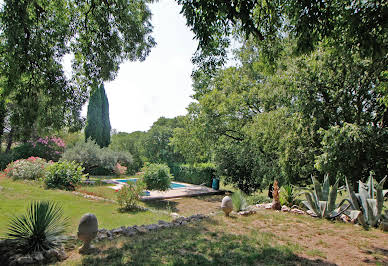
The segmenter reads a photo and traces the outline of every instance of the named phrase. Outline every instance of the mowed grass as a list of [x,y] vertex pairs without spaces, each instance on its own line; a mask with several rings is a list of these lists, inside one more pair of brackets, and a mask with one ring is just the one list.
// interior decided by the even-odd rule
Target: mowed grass
[[175,228],[163,229],[145,234],[119,238],[114,240],[95,243],[96,247],[100,250],[97,254],[82,256],[75,250],[68,250],[69,258],[61,265],[205,265],[348,265],[364,265],[368,264],[387,265],[388,261],[388,234],[375,229],[365,231],[361,228],[350,224],[334,223],[325,220],[315,219],[308,216],[277,212],[269,210],[260,210],[256,214],[246,217],[239,216],[225,217],[220,214],[211,217],[203,221]]
[[34,200],[52,200],[59,203],[63,206],[65,216],[69,217],[69,226],[67,232],[70,234],[76,234],[78,223],[83,214],[88,213],[93,213],[97,216],[100,228],[105,228],[110,229],[125,226],[147,224],[155,223],[159,220],[171,220],[170,216],[164,212],[154,211],[145,211],[129,212],[123,213],[119,211],[119,204],[113,203],[86,199],[76,195],[69,191],[55,190],[44,189],[41,183],[29,181],[13,181],[7,178],[0,178],[1,191],[0,189],[0,235],[3,236],[6,231],[9,220],[13,215],[19,215],[24,213],[29,203]]

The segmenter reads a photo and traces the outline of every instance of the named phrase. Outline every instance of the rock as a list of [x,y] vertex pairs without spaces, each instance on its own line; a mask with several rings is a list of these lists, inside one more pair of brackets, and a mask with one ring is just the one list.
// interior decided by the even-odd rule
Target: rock
[[315,212],[311,210],[307,210],[306,213],[311,216],[314,217],[318,217],[315,213]]
[[173,218],[174,219],[181,217],[182,217],[182,216],[174,212],[170,214]]
[[339,220],[343,221],[343,222],[347,223],[351,222],[351,219],[347,216],[343,214],[341,216],[340,214]]
[[148,230],[143,226],[137,227],[139,226],[135,226],[133,227],[138,233],[143,234],[148,232]]
[[287,206],[285,205],[283,205],[281,209],[282,212],[289,212],[290,210],[291,209]]
[[252,210],[245,210],[247,211],[242,211],[238,212],[238,214],[244,216],[248,216],[256,213],[256,211]]
[[168,222],[161,220],[159,220],[158,223],[160,225],[165,225],[170,224]]
[[78,227],[78,231],[77,235],[80,240],[84,242],[84,245],[79,249],[79,253],[83,254],[87,254],[92,252],[94,251],[90,244],[91,241],[97,236],[98,228],[98,222],[96,216],[93,214],[89,213],[84,215],[81,219]]
[[132,236],[137,234],[139,232],[132,227],[127,227],[125,231],[124,230],[124,235],[127,236]]
[[61,249],[56,249],[56,255],[58,260],[60,261],[64,260],[68,257],[63,247],[59,248]]
[[232,200],[229,196],[225,196],[222,200],[221,204],[221,208],[225,214],[225,216],[229,216],[230,213],[233,209],[233,205]]
[[123,233],[124,231],[124,229],[122,228],[116,228],[118,229],[113,229],[112,231],[113,235],[118,235]]
[[269,203],[265,205],[265,209],[272,209],[272,203]]
[[158,225],[154,224],[149,224],[151,225],[146,225],[145,228],[150,231],[153,231],[158,229],[160,227]]
[[290,210],[290,212],[298,214],[305,214],[305,212],[301,210],[294,208]]
[[44,259],[44,257],[42,253],[40,252],[35,252],[32,256],[35,261],[38,262],[42,262]]
[[34,262],[33,258],[29,255],[26,255],[19,257],[15,260],[13,261],[16,262],[16,265],[20,265],[33,264]]

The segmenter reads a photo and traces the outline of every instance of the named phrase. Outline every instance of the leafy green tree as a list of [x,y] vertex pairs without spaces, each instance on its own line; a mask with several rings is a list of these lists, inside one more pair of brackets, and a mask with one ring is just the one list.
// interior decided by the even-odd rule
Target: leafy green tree
[[90,138],[96,142],[101,148],[109,146],[110,142],[110,129],[111,131],[109,116],[109,105],[103,84],[91,92],[88,108],[86,125],[85,130],[85,140]]
[[161,117],[153,124],[151,128],[147,133],[143,140],[142,145],[144,149],[144,155],[147,161],[153,163],[164,163],[170,166],[175,163],[180,163],[184,162],[184,157],[178,152],[174,152],[174,147],[170,144],[170,140],[173,135],[174,129],[179,128],[183,126],[182,121],[182,117],[168,118]]
[[319,47],[322,40],[329,42],[340,50],[351,50],[360,54],[364,57],[378,57],[386,55],[388,48],[388,29],[385,17],[388,7],[386,1],[352,1],[348,0],[322,1],[298,1],[286,0],[282,1],[226,0],[221,1],[217,0],[201,1],[177,0],[178,4],[182,6],[182,12],[186,19],[188,25],[194,33],[196,38],[199,42],[199,46],[193,60],[198,66],[212,69],[225,62],[226,49],[232,43],[231,38],[240,36],[235,32],[242,32],[246,40],[250,36],[261,43],[269,55],[274,55],[272,47],[276,46],[280,39],[290,36],[296,40],[296,51],[303,52],[312,51]]
[[[5,0],[0,11],[0,41],[1,61],[0,65],[1,99],[12,102],[13,108],[8,114],[10,118],[10,123],[23,140],[27,140],[39,130],[57,129],[76,125],[80,128],[80,111],[89,96],[88,89],[107,80],[112,80],[117,73],[120,63],[126,60],[144,60],[156,42],[152,37],[151,13],[148,7],[149,1],[138,0],[132,1],[103,1],[99,0],[83,1],[58,0],[60,1],[37,0],[27,1]],[[64,57],[72,54],[72,72],[70,77],[66,76],[62,64]]]
[[143,139],[147,132],[136,131],[131,133],[120,132],[111,136],[111,143],[109,148],[115,151],[124,151],[128,152],[132,155],[133,159],[133,163],[127,169],[128,173],[133,174],[140,170],[143,166],[143,161],[142,156],[143,150],[141,144]]

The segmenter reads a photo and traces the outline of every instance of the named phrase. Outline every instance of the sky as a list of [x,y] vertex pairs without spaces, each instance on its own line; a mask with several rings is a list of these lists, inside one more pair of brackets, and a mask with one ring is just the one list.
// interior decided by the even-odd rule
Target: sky
[[[185,19],[180,13],[180,7],[172,0],[162,0],[150,6],[153,14],[152,21],[154,28],[153,36],[157,43],[144,62],[126,62],[122,64],[115,80],[104,84],[109,102],[110,119],[111,127],[119,132],[147,131],[158,118],[162,116],[170,118],[187,113],[186,108],[192,100],[190,97],[193,93],[192,88],[191,73],[193,69],[191,58],[197,47],[197,42],[193,39],[194,35],[186,25]],[[86,116],[87,107],[85,106],[82,113]]]

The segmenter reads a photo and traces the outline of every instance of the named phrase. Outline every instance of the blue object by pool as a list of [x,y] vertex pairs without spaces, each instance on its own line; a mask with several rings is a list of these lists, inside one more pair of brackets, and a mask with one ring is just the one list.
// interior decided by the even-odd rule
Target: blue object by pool
[[[170,187],[171,189],[180,188],[186,187],[186,185],[176,183],[172,182]],[[117,179],[114,181],[123,182],[125,183],[132,182],[134,183],[138,180],[134,178],[132,179]]]

